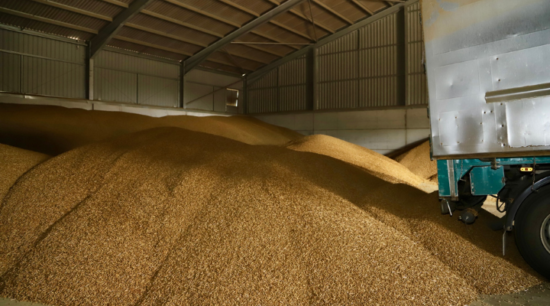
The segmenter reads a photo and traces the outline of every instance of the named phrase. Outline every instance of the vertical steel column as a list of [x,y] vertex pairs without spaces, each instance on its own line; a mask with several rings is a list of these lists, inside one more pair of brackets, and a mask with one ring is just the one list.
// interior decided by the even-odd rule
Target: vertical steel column
[[400,105],[406,105],[406,66],[407,62],[406,57],[407,57],[406,50],[406,36],[405,31],[406,27],[405,18],[405,8],[402,6],[396,14],[397,48],[397,59],[398,77],[397,84],[398,88],[397,93],[397,98]]
[[248,89],[248,75],[245,75],[243,79],[243,114],[247,114],[249,113],[248,104],[248,98],[249,94]]
[[280,89],[279,84],[280,70],[280,66],[277,66],[276,71],[276,89],[277,87],[276,93],[277,97],[276,98],[276,112],[279,112],[280,110]]
[[313,58],[312,59],[313,64],[312,73],[312,79],[313,97],[313,101],[312,110],[315,110],[314,111],[319,109],[318,94],[318,74],[319,68],[318,70],[319,65],[318,56],[318,48],[314,47],[312,49]]
[[314,83],[314,59],[315,53],[313,48],[309,50],[306,56],[306,110],[313,110],[314,108],[315,95],[314,90],[315,92]]
[[180,64],[180,74],[179,95],[179,108],[185,108],[184,97],[185,88],[185,84],[184,79],[185,81],[184,72],[184,62],[183,60]]
[[86,48],[85,65],[85,80],[86,98],[89,100],[94,100],[94,60],[90,57],[91,53],[91,45],[90,42]]

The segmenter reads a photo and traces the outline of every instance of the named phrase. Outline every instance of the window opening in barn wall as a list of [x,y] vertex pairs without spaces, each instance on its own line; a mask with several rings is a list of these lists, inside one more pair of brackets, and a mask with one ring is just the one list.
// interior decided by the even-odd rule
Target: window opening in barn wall
[[230,88],[226,88],[226,93],[227,99],[226,104],[227,106],[236,107],[238,106],[239,92],[239,90]]

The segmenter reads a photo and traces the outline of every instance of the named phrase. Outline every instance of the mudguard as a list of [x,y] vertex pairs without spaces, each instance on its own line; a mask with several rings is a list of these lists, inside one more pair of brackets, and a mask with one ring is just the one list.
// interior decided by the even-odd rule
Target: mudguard
[[550,185],[550,171],[543,173],[539,176],[535,176],[535,182],[531,183],[526,186],[524,185],[522,186],[523,190],[515,199],[512,203],[511,207],[507,211],[505,227],[507,231],[511,231],[513,229],[515,217],[521,206],[528,197],[539,189],[545,186]]

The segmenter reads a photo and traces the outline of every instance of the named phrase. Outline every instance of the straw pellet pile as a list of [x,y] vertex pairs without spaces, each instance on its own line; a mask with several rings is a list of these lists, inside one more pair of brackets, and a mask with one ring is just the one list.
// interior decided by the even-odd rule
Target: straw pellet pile
[[428,140],[420,145],[397,157],[396,160],[398,162],[409,169],[413,173],[423,178],[437,181],[437,162],[430,159],[430,145]]

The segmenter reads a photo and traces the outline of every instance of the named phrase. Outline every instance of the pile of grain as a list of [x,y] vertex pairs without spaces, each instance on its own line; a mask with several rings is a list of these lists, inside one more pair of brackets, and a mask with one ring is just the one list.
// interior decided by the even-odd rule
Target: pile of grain
[[420,145],[401,155],[396,158],[396,161],[400,163],[407,168],[412,172],[417,175],[423,178],[437,181],[437,163],[434,159],[433,162],[430,157],[430,145],[428,140]]
[[212,134],[255,145],[281,145],[303,136],[298,133],[287,129],[267,124],[253,118],[241,116],[225,117],[215,116],[205,117],[183,116],[171,116],[156,118],[134,114],[116,112],[90,111],[51,106],[19,105],[0,104],[0,143],[52,155],[56,155],[87,144],[157,127],[177,127]]
[[13,184],[16,182],[19,177],[33,167],[49,158],[47,155],[17,148],[2,144],[0,144],[0,203]]
[[53,158],[29,171],[14,186],[0,209],[0,295],[56,305],[83,304],[93,305],[220,304],[302,304],[463,305],[474,299],[478,293],[503,293],[526,288],[539,282],[515,255],[505,258],[499,256],[499,234],[480,227],[468,227],[438,215],[436,194],[427,194],[406,185],[388,183],[353,165],[322,154],[322,148],[312,150],[320,153],[299,152],[272,146],[252,146],[225,138],[174,128],[159,128],[125,136],[115,140],[82,147]]
[[429,193],[438,190],[438,186],[415,174],[399,163],[387,157],[376,152],[360,146],[330,136],[322,135],[312,135],[290,142],[286,147],[293,150],[298,151],[315,153],[332,157],[343,161],[361,168],[372,174],[389,182],[409,185]]

